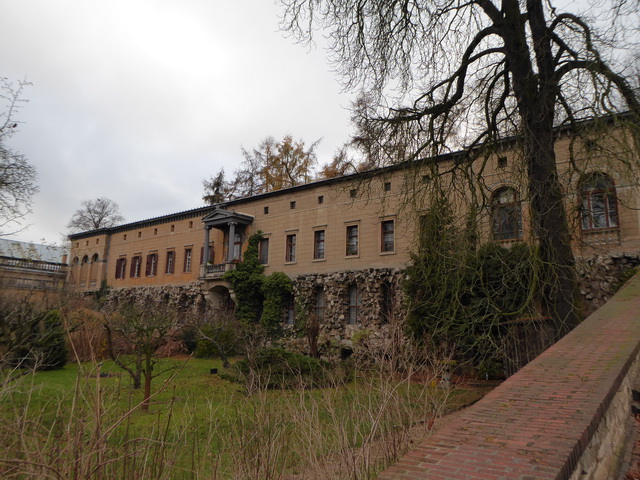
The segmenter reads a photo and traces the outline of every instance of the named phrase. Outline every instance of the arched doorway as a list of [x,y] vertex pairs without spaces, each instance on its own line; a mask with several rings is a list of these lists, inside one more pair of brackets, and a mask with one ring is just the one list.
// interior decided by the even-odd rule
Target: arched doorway
[[235,304],[227,287],[223,285],[217,285],[207,291],[207,302],[212,309],[225,313],[232,313],[235,309]]

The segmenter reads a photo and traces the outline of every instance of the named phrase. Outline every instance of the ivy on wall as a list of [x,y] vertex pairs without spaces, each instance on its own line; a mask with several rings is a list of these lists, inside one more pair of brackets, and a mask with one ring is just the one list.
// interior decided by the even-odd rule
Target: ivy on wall
[[293,291],[292,281],[283,272],[275,272],[268,276],[263,275],[265,267],[259,262],[259,244],[263,234],[260,230],[249,238],[247,248],[243,256],[243,260],[237,264],[235,269],[225,273],[223,279],[229,282],[234,290],[237,301],[236,317],[241,321],[248,324],[255,323],[260,323],[266,328],[268,332],[273,333],[277,330],[282,320],[283,310],[288,297]]
[[412,255],[403,286],[406,294],[408,311],[407,325],[410,335],[419,340],[430,342],[434,348],[443,348],[454,352],[459,359],[468,360],[477,365],[487,358],[500,358],[501,339],[508,333],[511,324],[520,319],[536,315],[535,302],[538,281],[535,250],[522,242],[507,249],[493,243],[486,244],[477,248],[474,239],[479,237],[468,231],[472,226],[459,227],[455,223],[451,207],[444,197],[436,200],[427,214],[420,219],[420,235],[416,250]]

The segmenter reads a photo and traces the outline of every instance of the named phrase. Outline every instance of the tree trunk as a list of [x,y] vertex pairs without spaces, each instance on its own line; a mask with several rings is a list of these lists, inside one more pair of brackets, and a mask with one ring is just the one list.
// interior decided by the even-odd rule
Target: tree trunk
[[575,264],[571,244],[571,237],[563,202],[563,196],[557,177],[555,155],[553,148],[553,135],[545,129],[531,125],[528,129],[531,133],[525,147],[527,158],[529,187],[534,230],[539,239],[539,259],[541,268],[542,294],[541,304],[544,315],[551,317],[555,322],[558,339],[578,324],[578,308],[577,279],[574,268]]
[[[552,53],[550,45],[550,33],[547,29],[541,0],[527,0],[527,16],[522,15],[519,2],[515,0],[504,0],[503,5],[505,19],[503,37],[519,111],[522,121],[520,134],[523,142],[522,150],[527,167],[528,184],[532,217],[533,235],[539,239],[539,251],[542,313],[552,318],[556,326],[558,339],[578,324],[577,279],[574,268],[574,258],[571,246],[572,240],[564,207],[562,190],[558,178],[554,147],[555,137],[553,125],[558,88],[554,74]],[[533,56],[527,41],[527,19],[531,28]],[[538,71],[534,71],[532,59],[535,63]]]
[[153,367],[150,356],[147,356],[145,360],[144,379],[144,394],[143,401],[141,407],[143,412],[148,412],[149,408],[151,392],[151,385],[152,379]]

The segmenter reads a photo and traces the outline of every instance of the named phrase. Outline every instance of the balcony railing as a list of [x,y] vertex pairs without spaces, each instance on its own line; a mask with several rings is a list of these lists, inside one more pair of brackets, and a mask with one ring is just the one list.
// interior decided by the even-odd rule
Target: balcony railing
[[582,238],[585,243],[591,245],[611,245],[620,244],[620,233],[619,228],[614,228],[583,230],[582,233]]
[[230,263],[223,263],[221,264],[207,264],[201,266],[201,277],[206,278],[219,278],[223,276],[226,271],[233,270],[234,264]]

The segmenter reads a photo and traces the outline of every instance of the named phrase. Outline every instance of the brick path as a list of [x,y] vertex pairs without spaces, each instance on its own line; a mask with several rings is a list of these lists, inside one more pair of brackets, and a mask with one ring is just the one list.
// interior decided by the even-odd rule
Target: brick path
[[572,332],[438,432],[430,437],[379,476],[380,480],[454,480],[514,480],[567,479],[571,474],[628,369],[640,350],[640,275],[636,275],[611,301],[589,317]]

